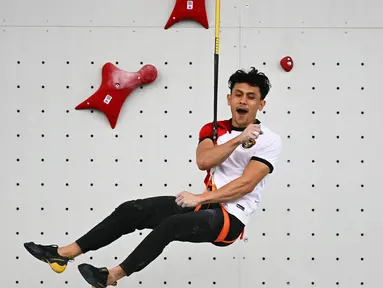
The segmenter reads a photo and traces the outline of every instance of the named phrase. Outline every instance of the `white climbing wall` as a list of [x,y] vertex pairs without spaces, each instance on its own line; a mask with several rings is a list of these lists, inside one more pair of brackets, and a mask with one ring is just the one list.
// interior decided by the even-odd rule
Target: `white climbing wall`
[[[44,264],[32,258],[23,247],[24,242],[65,245],[72,242],[105,217],[119,204],[129,199],[159,195],[172,195],[183,189],[202,193],[204,173],[195,166],[195,150],[200,126],[213,119],[213,95],[214,1],[205,1],[210,25],[208,30],[191,21],[180,22],[168,30],[163,29],[176,0],[54,1],[0,0],[0,40],[1,154],[0,208],[1,246],[0,283],[2,287],[88,287],[75,267],[83,262],[111,268],[120,263],[150,231],[146,230],[123,237],[110,246],[77,258],[62,275],[55,274]],[[219,82],[219,118],[230,118],[230,112],[226,104],[227,80],[236,69],[254,66],[269,76],[273,87],[267,99],[267,107],[258,118],[283,137],[283,154],[265,193],[260,207],[246,231],[246,239],[224,249],[205,244],[171,243],[161,256],[144,270],[118,283],[127,287],[212,287],[216,288],[301,287],[381,287],[382,227],[380,169],[383,158],[381,129],[383,42],[383,2],[376,0],[254,1],[226,0],[221,3],[221,36]],[[103,113],[73,109],[97,90],[101,82],[101,68],[107,61],[126,71],[137,72],[144,64],[153,64],[159,71],[155,82],[133,91],[124,104],[116,128],[112,130]],[[279,61],[286,56],[292,56],[295,67],[289,74],[280,68]]]

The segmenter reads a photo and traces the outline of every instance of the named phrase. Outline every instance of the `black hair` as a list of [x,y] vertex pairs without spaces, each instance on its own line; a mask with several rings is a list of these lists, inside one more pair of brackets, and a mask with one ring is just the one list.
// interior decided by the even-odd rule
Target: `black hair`
[[253,67],[252,66],[249,72],[247,72],[242,69],[237,71],[231,75],[228,82],[231,93],[236,83],[246,83],[249,85],[257,87],[260,89],[261,97],[262,101],[266,97],[270,90],[271,86],[270,82],[267,76]]

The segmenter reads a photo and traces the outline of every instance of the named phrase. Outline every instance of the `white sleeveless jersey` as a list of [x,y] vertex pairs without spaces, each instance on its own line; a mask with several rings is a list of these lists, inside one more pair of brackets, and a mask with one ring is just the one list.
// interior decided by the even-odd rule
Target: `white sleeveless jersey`
[[[262,193],[269,178],[274,169],[275,165],[279,159],[281,151],[281,137],[272,131],[257,120],[261,127],[263,134],[257,139],[255,144],[247,147],[239,145],[227,159],[220,165],[211,170],[207,171],[207,175],[205,179],[205,185],[212,173],[217,189],[238,178],[241,177],[247,165],[250,161],[260,161],[264,163],[269,167],[270,171],[256,186],[254,190],[241,198],[230,202],[222,203],[229,213],[237,217],[243,223],[247,225],[251,217],[257,208],[261,200]],[[238,128],[233,126],[231,119],[227,120],[218,121],[217,145],[223,144],[241,134],[245,128]],[[199,135],[199,142],[207,138],[212,139],[213,128],[212,123],[207,123],[201,129]]]

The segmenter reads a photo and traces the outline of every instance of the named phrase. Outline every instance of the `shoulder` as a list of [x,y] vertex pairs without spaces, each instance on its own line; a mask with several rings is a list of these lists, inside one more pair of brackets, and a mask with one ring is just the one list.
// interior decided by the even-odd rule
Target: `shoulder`
[[[199,131],[199,140],[200,142],[205,139],[208,138],[212,139],[213,137],[213,122],[210,122],[203,124]],[[217,123],[218,131],[222,133],[222,131],[229,131],[230,127],[230,121],[228,120],[218,120]]]
[[[216,122],[219,129],[225,129],[229,130],[230,128],[230,120],[220,120]],[[213,122],[209,122],[202,125],[200,129],[201,130],[212,130],[213,128]]]

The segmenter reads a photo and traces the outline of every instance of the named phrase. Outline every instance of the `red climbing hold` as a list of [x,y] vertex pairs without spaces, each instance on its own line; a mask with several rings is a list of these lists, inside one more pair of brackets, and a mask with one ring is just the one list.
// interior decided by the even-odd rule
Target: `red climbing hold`
[[176,0],[176,3],[172,13],[165,26],[165,29],[168,29],[176,23],[183,20],[191,19],[199,23],[207,29],[209,28],[205,4],[205,0]]
[[280,60],[280,64],[281,66],[286,72],[290,72],[293,68],[294,64],[292,58],[289,56],[287,56],[285,57]]
[[127,72],[118,68],[111,63],[105,63],[102,69],[102,82],[98,90],[90,97],[75,107],[76,110],[89,109],[96,109],[102,111],[106,116],[112,128],[115,128],[122,106],[125,100],[133,90],[142,85],[152,83],[157,77],[157,69],[151,65],[146,65],[136,72]]

